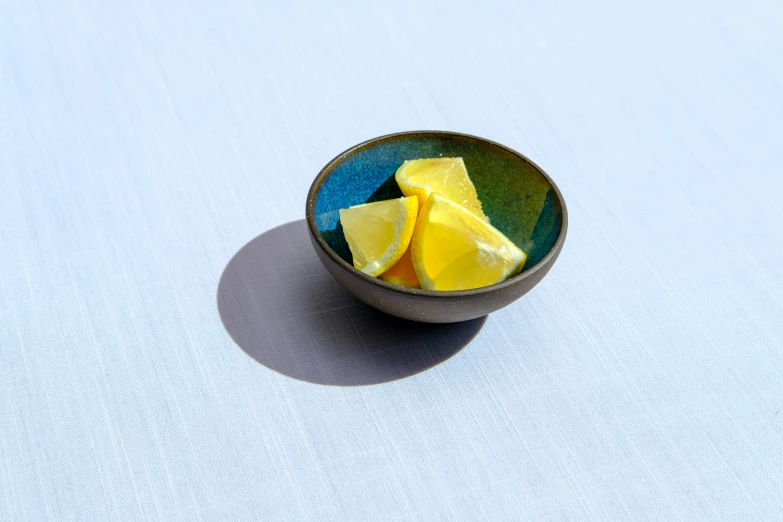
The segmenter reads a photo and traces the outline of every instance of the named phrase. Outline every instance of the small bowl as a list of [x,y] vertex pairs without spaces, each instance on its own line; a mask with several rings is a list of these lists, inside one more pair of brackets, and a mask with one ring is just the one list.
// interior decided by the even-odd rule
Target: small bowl
[[[442,323],[459,322],[484,316],[513,302],[529,291],[548,273],[562,249],[567,229],[566,204],[557,186],[543,170],[523,155],[504,146],[475,136],[441,131],[413,131],[393,134],[372,139],[350,148],[329,162],[316,177],[307,196],[306,215],[313,245],[320,260],[338,282],[368,305],[394,316],[421,322]],[[521,273],[501,283],[476,289],[457,291],[435,291],[402,287],[368,276],[353,267],[351,253],[345,240],[339,218],[339,210],[364,203],[402,197],[401,192],[395,181],[395,171],[405,160],[440,156],[463,158],[484,210],[491,222],[527,254],[528,258]]]

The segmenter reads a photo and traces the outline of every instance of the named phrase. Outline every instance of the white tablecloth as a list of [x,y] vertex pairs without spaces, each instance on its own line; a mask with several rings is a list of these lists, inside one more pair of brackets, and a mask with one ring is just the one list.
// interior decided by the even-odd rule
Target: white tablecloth
[[[6,1],[0,11],[0,520],[731,520],[779,520],[783,511],[783,101],[783,5],[779,1],[545,2],[322,2]],[[570,211],[569,237],[556,267],[535,291],[482,322],[447,329],[399,328],[348,297],[318,265],[301,225],[307,188],[322,165],[345,148],[376,135],[412,129],[445,129],[484,136],[517,149],[538,162],[560,184]],[[219,282],[225,273],[227,302],[219,312]]]

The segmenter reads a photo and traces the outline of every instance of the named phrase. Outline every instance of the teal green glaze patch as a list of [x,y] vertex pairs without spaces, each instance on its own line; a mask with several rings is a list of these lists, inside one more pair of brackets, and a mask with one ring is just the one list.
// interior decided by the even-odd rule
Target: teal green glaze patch
[[558,206],[554,191],[548,190],[546,197],[545,202],[532,234],[532,243],[530,251],[527,252],[528,256],[526,263],[526,267],[531,267],[538,263],[551,249],[557,239],[559,233],[562,225],[562,214]]
[[502,147],[466,136],[441,134],[417,135],[397,135],[355,150],[339,160],[323,182],[315,198],[315,222],[325,241],[335,253],[351,264],[352,259],[339,222],[339,209],[363,203],[396,198],[403,196],[394,178],[395,171],[405,160],[437,157],[462,157],[476,189],[483,208],[491,223],[529,255],[523,271],[534,267],[555,244],[562,225],[562,211],[548,181],[534,166],[516,154]]
[[365,202],[369,203],[399,198],[404,196],[399,186],[396,181],[394,173],[385,181],[369,196]]
[[339,219],[334,229],[321,231],[321,236],[333,251],[347,262],[353,264],[352,254],[345,238],[343,228]]

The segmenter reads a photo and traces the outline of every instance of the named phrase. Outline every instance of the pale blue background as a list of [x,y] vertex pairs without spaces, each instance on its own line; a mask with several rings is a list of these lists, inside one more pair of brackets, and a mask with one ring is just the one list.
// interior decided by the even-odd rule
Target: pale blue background
[[[0,0],[0,520],[780,520],[783,507],[783,205],[783,43],[780,0],[485,2],[344,2],[340,8],[321,2],[52,1]],[[424,373],[388,384],[343,388],[309,384],[273,372],[247,356],[229,338],[216,312],[216,285],[230,256],[259,233],[303,217],[305,193],[319,168],[339,151],[377,134],[421,128],[449,129],[489,137],[531,156],[557,180],[569,205],[571,224],[565,250],[550,276],[526,298],[491,316],[473,342],[454,357]]]

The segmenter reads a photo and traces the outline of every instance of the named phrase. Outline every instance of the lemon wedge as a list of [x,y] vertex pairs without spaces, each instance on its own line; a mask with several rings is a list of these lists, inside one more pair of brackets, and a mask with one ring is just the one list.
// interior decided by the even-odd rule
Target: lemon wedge
[[411,288],[420,288],[419,281],[414,268],[411,257],[411,249],[410,244],[402,257],[390,268],[380,275],[380,278],[386,282]]
[[402,256],[408,247],[414,229],[419,205],[416,197],[404,197],[396,199],[365,204],[340,210],[340,217],[346,240],[353,256],[353,263],[356,268],[372,277],[376,277],[394,265]]
[[395,178],[404,196],[417,196],[420,208],[423,207],[430,194],[434,192],[462,206],[483,220],[489,223],[489,219],[484,213],[475,188],[469,177],[463,160],[460,156],[455,158],[446,157],[440,158],[417,159],[405,161],[396,171]]
[[527,255],[497,229],[463,207],[433,192],[429,197],[420,212],[411,242],[412,262],[422,288],[443,291],[464,290],[496,284],[518,273],[526,260]]

